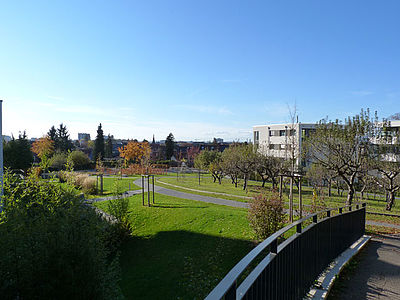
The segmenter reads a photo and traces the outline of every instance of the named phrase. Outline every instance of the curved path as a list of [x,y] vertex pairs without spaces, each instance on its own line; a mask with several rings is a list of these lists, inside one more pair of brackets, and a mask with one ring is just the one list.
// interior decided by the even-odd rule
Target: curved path
[[[205,202],[210,203],[229,206],[243,208],[248,208],[248,204],[243,202],[236,201],[224,199],[205,196],[189,193],[182,192],[162,187],[155,185],[153,190],[158,193],[179,198]],[[138,179],[133,182],[138,186],[141,187],[142,183],[141,179]],[[147,192],[147,186],[145,182],[145,192]],[[152,191],[152,184],[150,184],[150,191]]]
[[351,300],[358,299],[400,299],[400,235],[383,235],[381,236],[373,237],[366,248],[360,253],[357,259],[358,263],[351,275],[351,279],[344,283],[344,287],[335,295],[334,299],[347,299]]
[[[205,202],[210,203],[221,205],[231,206],[232,207],[247,208],[249,207],[248,203],[241,202],[237,201],[218,198],[189,193],[174,190],[155,185],[153,190],[158,193],[179,198]],[[366,225],[380,226],[398,229],[400,229],[400,225],[397,225],[388,223],[384,223],[366,220]],[[133,182],[138,186],[141,187],[142,185],[141,179],[138,179]],[[145,182],[145,192],[147,192],[147,185]],[[152,184],[150,184],[150,191],[152,191]],[[136,193],[142,193],[139,189]]]

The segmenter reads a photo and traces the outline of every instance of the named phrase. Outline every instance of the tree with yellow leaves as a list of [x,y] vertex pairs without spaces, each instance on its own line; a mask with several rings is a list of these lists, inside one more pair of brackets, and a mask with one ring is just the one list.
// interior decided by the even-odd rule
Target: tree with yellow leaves
[[118,149],[120,153],[120,157],[124,158],[126,163],[130,162],[134,162],[144,164],[149,160],[151,150],[148,142],[139,142],[131,141],[125,146]]
[[45,136],[35,141],[32,145],[32,152],[33,152],[38,155],[39,158],[43,159],[43,157],[45,157],[49,158],[54,152],[54,141],[52,141],[49,137]]
[[50,165],[50,161],[49,159],[52,155],[54,152],[54,141],[49,138],[48,136],[45,136],[35,141],[32,145],[32,152],[33,152],[38,155],[41,161],[40,163],[40,167],[42,171],[47,172],[48,169]]

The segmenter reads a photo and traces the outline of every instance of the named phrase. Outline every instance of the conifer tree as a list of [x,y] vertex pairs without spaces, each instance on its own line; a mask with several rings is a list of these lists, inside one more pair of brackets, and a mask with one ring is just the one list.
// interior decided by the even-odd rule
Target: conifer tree
[[95,141],[94,149],[93,154],[93,160],[95,160],[100,157],[100,159],[103,159],[104,157],[105,151],[104,134],[103,136],[102,124],[100,123],[97,130],[97,135]]

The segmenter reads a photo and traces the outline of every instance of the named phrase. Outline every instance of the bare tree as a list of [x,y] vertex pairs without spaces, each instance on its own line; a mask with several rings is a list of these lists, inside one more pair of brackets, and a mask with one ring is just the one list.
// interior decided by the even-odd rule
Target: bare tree
[[372,162],[373,169],[378,172],[372,177],[377,185],[385,190],[387,195],[387,201],[386,210],[391,210],[395,202],[395,195],[398,190],[400,190],[400,157],[399,153],[400,145],[400,132],[394,131],[391,130],[390,122],[385,121],[379,134],[376,138],[376,148],[375,150],[378,154]]
[[337,120],[333,122],[325,120],[320,121],[316,127],[316,131],[306,140],[305,144],[306,154],[316,163],[331,171],[345,182],[348,191],[347,204],[351,204],[354,197],[356,178],[368,163],[370,155],[373,155],[373,147],[371,147],[370,140],[374,135],[375,129],[374,123],[370,117],[369,111],[365,112],[362,110],[360,114],[352,118],[348,117],[343,124]]
[[283,160],[279,158],[257,152],[256,157],[256,163],[255,165],[256,171],[262,180],[262,187],[264,187],[267,180],[270,180],[272,183],[272,188],[275,189],[278,184],[278,176],[282,173],[283,165]]

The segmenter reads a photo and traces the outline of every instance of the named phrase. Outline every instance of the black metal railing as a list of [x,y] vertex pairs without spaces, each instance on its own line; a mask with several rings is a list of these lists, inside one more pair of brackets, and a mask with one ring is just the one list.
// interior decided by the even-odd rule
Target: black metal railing
[[[365,222],[366,204],[362,203],[328,210],[309,215],[283,228],[266,239],[246,255],[223,279],[206,298],[206,300],[223,299],[229,300],[234,299],[301,299],[306,295],[310,288],[321,273],[330,263],[364,234],[365,230]],[[295,233],[278,245],[278,241],[285,234],[295,229]],[[242,281],[243,273],[247,272],[252,263],[261,260]]]

